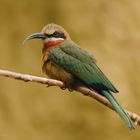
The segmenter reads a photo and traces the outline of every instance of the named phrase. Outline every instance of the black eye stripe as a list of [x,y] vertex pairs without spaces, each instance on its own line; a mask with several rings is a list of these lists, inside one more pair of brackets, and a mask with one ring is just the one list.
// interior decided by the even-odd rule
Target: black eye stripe
[[65,38],[64,33],[60,33],[56,31],[57,32],[52,33],[54,34],[48,35],[46,36],[50,37],[61,38]]

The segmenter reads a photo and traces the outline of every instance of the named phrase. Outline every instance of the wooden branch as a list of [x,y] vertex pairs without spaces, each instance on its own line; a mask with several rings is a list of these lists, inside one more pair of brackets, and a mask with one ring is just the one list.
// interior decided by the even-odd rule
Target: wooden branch
[[[4,76],[8,77],[13,78],[27,82],[34,82],[48,85],[49,86],[53,86],[64,87],[64,83],[61,81],[45,78],[40,77],[36,76],[29,75],[25,74],[18,73],[6,70],[4,70],[0,69],[0,75],[3,76]],[[102,96],[93,91],[88,88],[83,86],[80,86],[76,88],[76,92],[77,91],[83,94],[84,95],[88,96],[95,99],[109,108],[115,111],[114,109],[108,100]],[[136,114],[132,112],[125,110],[130,117],[133,121],[136,124],[134,125],[139,125],[140,127],[140,116],[139,116]]]

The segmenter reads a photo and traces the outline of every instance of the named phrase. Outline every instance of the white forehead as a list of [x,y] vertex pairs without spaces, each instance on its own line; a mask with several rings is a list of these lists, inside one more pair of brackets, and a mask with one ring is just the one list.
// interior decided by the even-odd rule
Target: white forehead
[[50,35],[54,33],[55,31],[62,32],[64,29],[60,26],[56,24],[52,23],[47,25],[42,29],[42,31],[43,33],[50,34]]

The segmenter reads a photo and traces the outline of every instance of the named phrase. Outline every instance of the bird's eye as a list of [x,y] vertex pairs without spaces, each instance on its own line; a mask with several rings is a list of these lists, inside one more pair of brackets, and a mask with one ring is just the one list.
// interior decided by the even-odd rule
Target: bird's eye
[[56,38],[65,38],[64,33],[60,33],[56,31],[57,32],[54,32],[52,36]]
[[53,33],[53,37],[59,37],[60,35],[60,33],[56,31],[56,32]]

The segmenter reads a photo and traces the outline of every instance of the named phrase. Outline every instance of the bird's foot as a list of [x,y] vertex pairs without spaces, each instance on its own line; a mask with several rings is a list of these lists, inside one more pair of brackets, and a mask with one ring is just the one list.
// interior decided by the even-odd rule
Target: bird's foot
[[63,90],[68,89],[71,93],[74,89],[70,86],[67,86],[65,85],[61,87],[59,87]]
[[73,89],[72,88],[68,88],[69,91],[72,92],[73,92]]
[[63,89],[61,90],[65,90],[66,88],[67,87],[63,86],[59,88]]
[[92,95],[90,93],[87,93],[83,95],[86,96],[90,97]]

